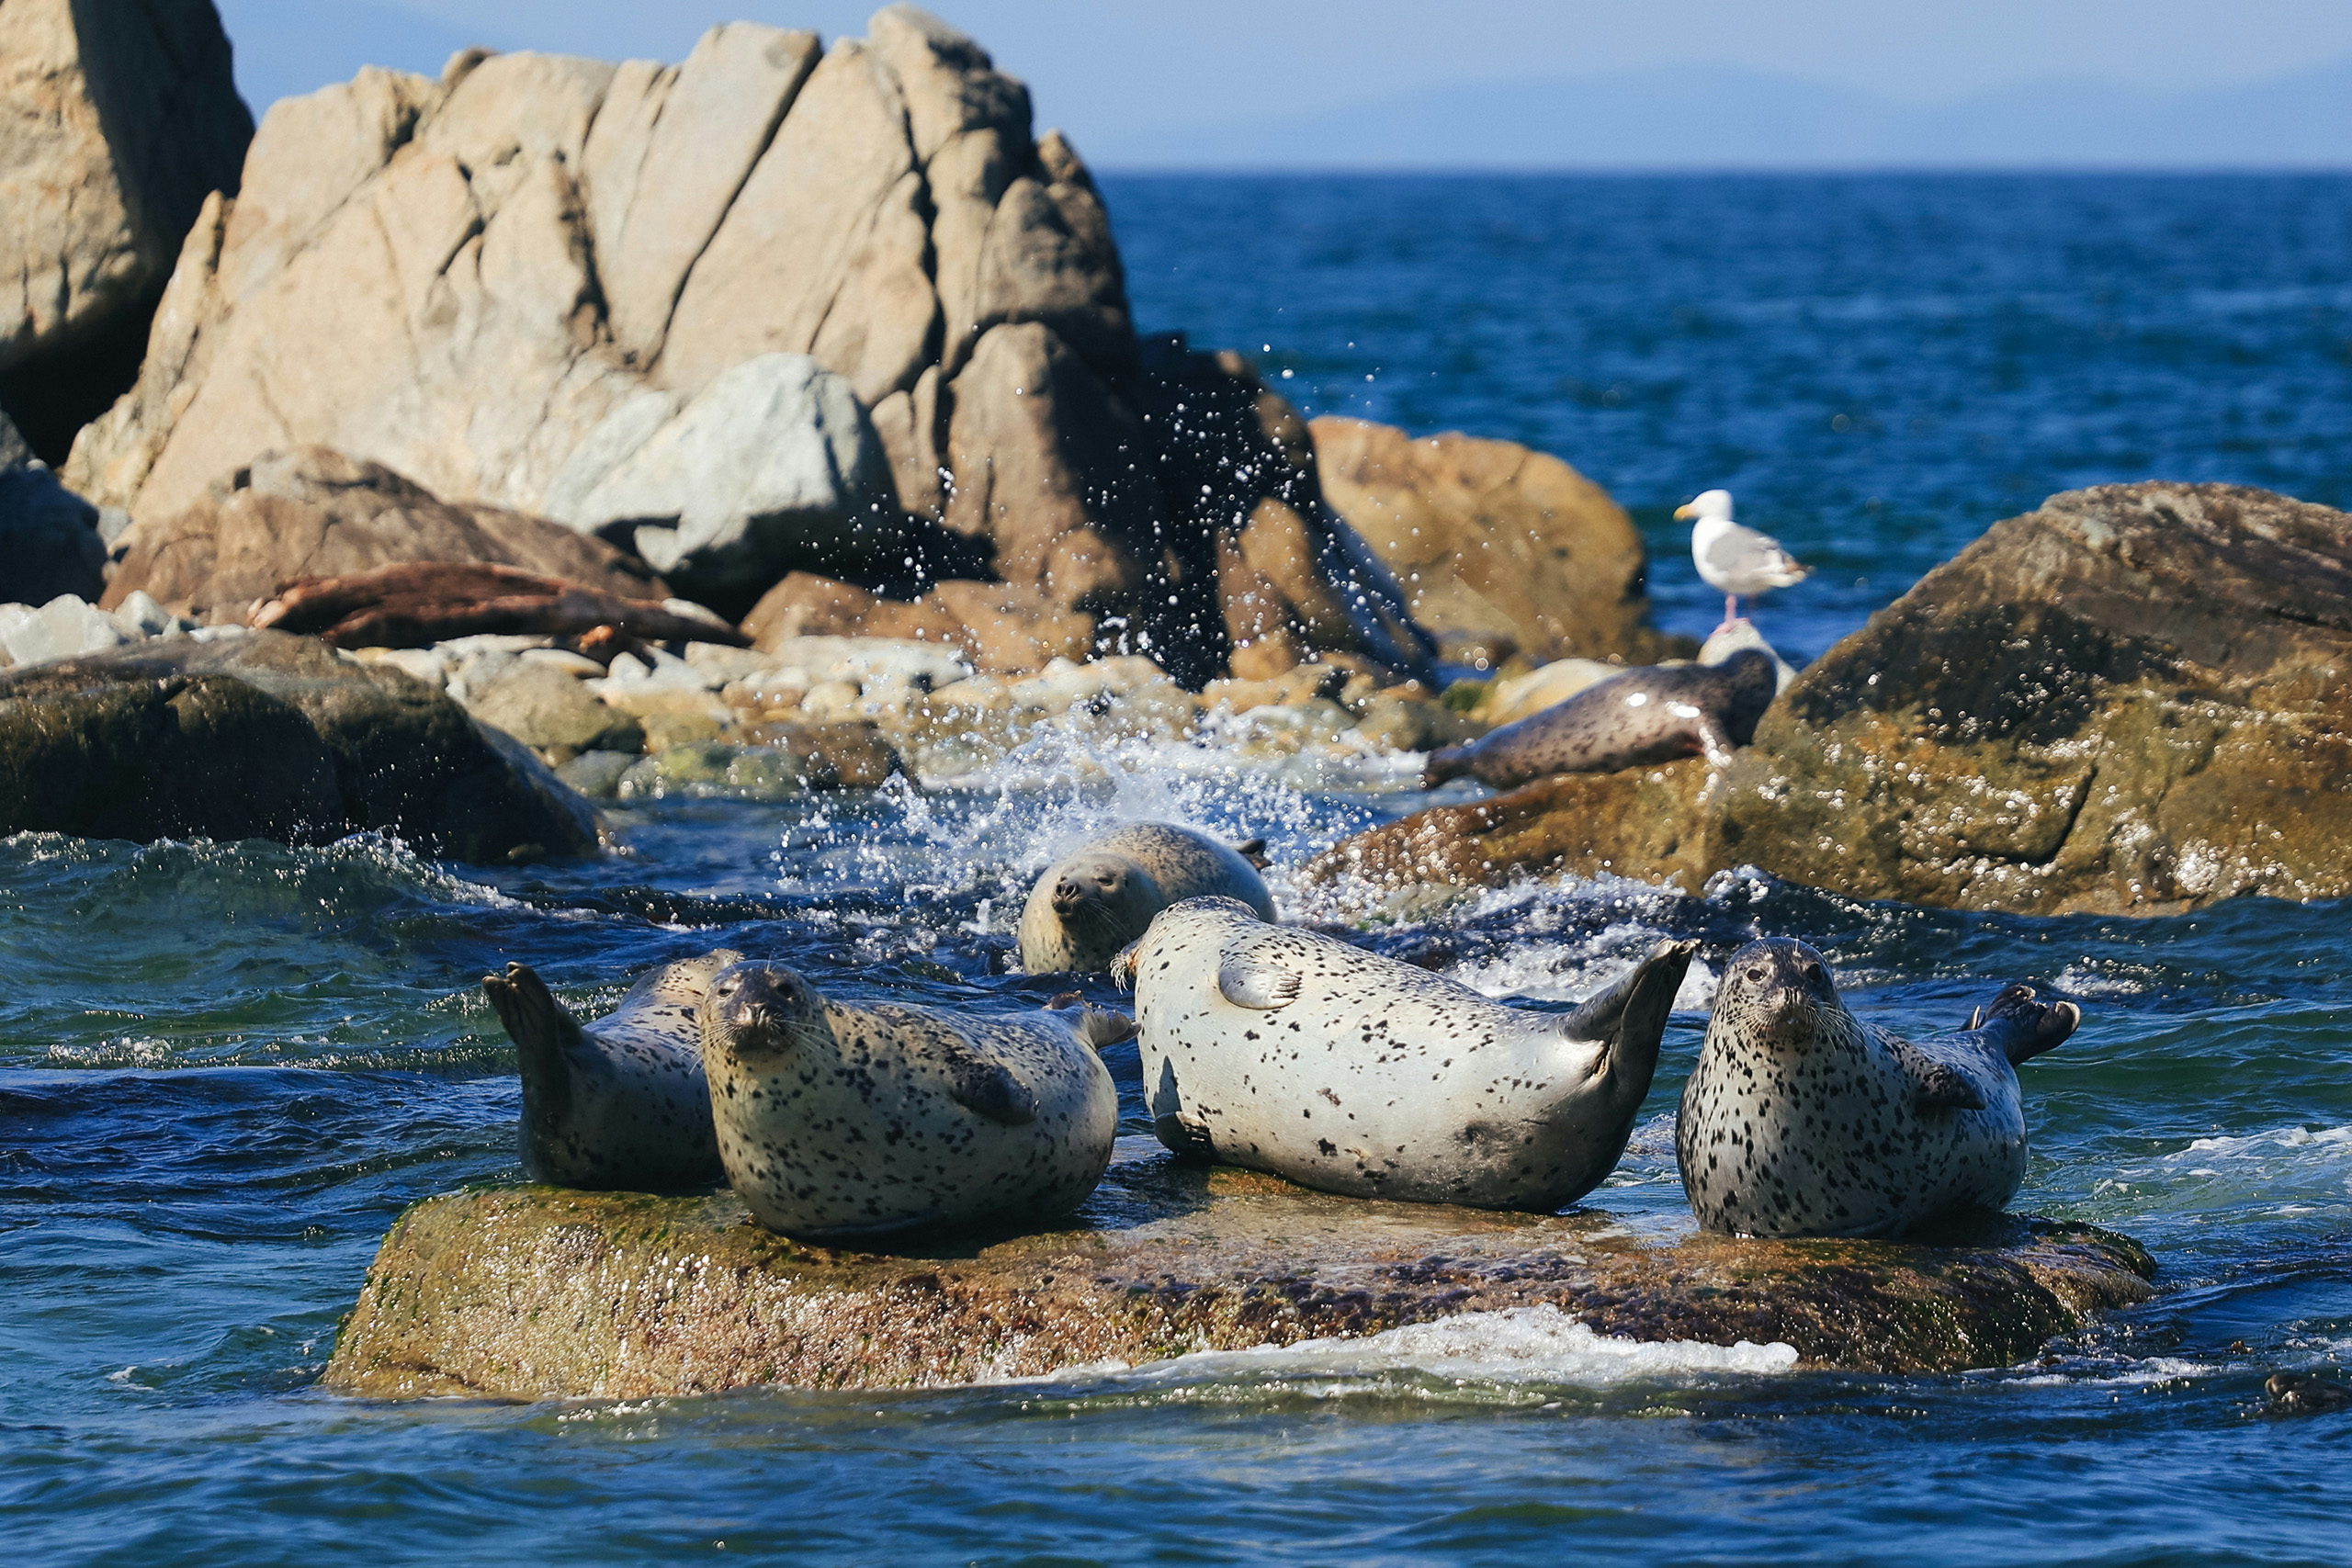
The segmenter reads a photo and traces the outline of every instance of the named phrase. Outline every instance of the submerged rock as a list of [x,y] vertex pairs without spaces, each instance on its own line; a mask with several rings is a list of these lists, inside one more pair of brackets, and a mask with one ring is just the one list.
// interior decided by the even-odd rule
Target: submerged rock
[[1036,1235],[944,1240],[888,1256],[798,1245],[757,1227],[733,1194],[670,1199],[528,1187],[481,1188],[423,1201],[401,1215],[379,1249],[322,1379],[329,1388],[373,1397],[641,1398],[770,1384],[844,1389],[954,1384],[1388,1329],[1465,1314],[1548,1303],[1608,1334],[1645,1340],[1786,1342],[1811,1365],[1904,1373],[2009,1365],[2104,1309],[2147,1298],[2154,1264],[2123,1236],[2033,1220],[1994,1220],[1947,1245],[1842,1241],[1759,1242],[1695,1235],[1671,1243],[1636,1238],[1600,1212],[1544,1217],[1326,1197],[1257,1173],[1181,1166],[1141,1139],[1126,1139],[1075,1227]]
[[1791,682],[1724,773],[1698,761],[1535,784],[1472,806],[1430,810],[1346,840],[1307,869],[1311,879],[1353,873],[1377,884],[1500,882],[1530,873],[1614,874],[1698,888],[1712,873],[1742,864],[1852,897],[2018,912],[2173,913],[2246,892],[2305,900],[2352,896],[2352,515],[2265,492],[2228,486],[2149,483],[2071,491],[1994,528]]
[[314,844],[368,829],[397,833],[424,852],[481,863],[586,852],[598,842],[593,810],[516,742],[477,725],[444,693],[386,663],[359,663],[310,638],[256,631],[225,638],[153,641],[0,675],[0,835],[30,829],[145,841],[165,837],[262,838]]

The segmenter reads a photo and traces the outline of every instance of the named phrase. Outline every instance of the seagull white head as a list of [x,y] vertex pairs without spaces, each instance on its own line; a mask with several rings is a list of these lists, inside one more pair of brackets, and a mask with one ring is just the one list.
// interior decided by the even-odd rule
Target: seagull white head
[[1733,496],[1727,490],[1714,489],[1701,493],[1690,502],[1677,509],[1674,515],[1677,520],[1696,519],[1712,522],[1729,522],[1733,516]]

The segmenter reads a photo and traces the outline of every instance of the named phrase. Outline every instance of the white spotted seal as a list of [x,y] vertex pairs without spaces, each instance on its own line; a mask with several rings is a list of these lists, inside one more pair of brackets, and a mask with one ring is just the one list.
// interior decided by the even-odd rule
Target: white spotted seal
[[1770,654],[1744,649],[1714,665],[1657,666],[1631,670],[1591,686],[1555,706],[1494,730],[1472,744],[1433,751],[1424,766],[1423,786],[1430,789],[1466,773],[1501,790],[1555,774],[1587,772],[1605,773],[1704,753],[1717,768],[1728,765],[1735,748],[1750,744],[1757,725],[1777,694],[1777,669]]
[[1673,999],[1696,943],[1664,942],[1624,980],[1566,1015],[1507,1008],[1456,982],[1305,930],[1270,926],[1235,900],[1207,897],[1164,910],[1114,972],[1134,987],[1147,1103],[1162,1141],[1179,1153],[1273,1172],[1309,1187],[1354,1196],[1552,1212],[1588,1193],[1616,1166],[1650,1084]]
[[1091,841],[1050,867],[1035,884],[1025,903],[1018,930],[1020,963],[1026,973],[1102,972],[1124,948],[1143,935],[1156,913],[1174,903],[1196,897],[1221,896],[1240,899],[1267,921],[1274,919],[1273,904],[1259,871],[1265,863],[1262,839],[1232,848],[1195,829],[1168,824],[1144,823],[1128,825]]
[[856,1009],[829,1002],[800,976],[779,963],[736,963],[715,976],[696,1015],[719,1151],[731,1184],[762,1224],[798,1238],[848,1238],[916,1227],[1051,1213],[1071,1208],[1091,1194],[1110,1159],[1118,1117],[1116,1091],[1098,1048],[1132,1032],[1124,1016],[1078,1007],[1072,995],[1041,1014],[1012,1020],[975,1017],[899,1004]]
[[612,1013],[585,1026],[557,999],[530,967],[511,963],[503,976],[484,976],[482,986],[517,1049],[523,1092],[522,1146],[526,1172],[535,1180],[588,1190],[677,1190],[720,1186],[726,1179],[712,1125],[695,1012],[714,976],[743,955],[723,950],[665,966],[639,979]]
[[1936,1215],[1970,1207],[1999,1210],[2013,1197],[2023,1177],[2029,1141],[2015,1066],[2065,1041],[2082,1016],[2074,1003],[2041,1003],[2025,985],[2011,985],[1973,1016],[1967,1032],[1939,1041],[1911,1043],[1856,1020],[1844,1009],[1821,955],[1802,942],[1776,938],[1749,944],[1732,957],[1718,991],[1707,1035],[1680,1103],[1675,1141],[1687,1196],[1703,1228],[1761,1237],[1894,1235]]

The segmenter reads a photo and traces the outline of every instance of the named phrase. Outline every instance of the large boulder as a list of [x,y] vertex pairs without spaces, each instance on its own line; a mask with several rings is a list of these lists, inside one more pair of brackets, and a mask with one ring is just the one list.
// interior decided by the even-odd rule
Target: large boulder
[[235,192],[253,123],[232,79],[231,52],[210,0],[11,0],[0,12],[0,249],[8,304],[0,307],[0,397],[43,456],[59,461],[81,423],[103,409],[134,378],[150,316],[187,233],[210,191]]
[[[714,29],[679,68],[534,54],[458,56],[439,80],[369,68],[350,83],[275,105],[254,141],[239,197],[209,206],[183,247],[138,387],[78,442],[73,479],[144,522],[195,505],[210,483],[274,448],[322,444],[396,468],[446,499],[610,521],[677,523],[684,575],[694,576],[692,533],[722,507],[706,496],[656,496],[663,454],[718,416],[694,400],[735,369],[768,355],[810,358],[874,415],[853,419],[836,397],[736,396],[728,429],[751,422],[772,445],[787,415],[836,458],[836,502],[896,503],[901,476],[916,511],[939,509],[949,388],[991,327],[1030,321],[1065,339],[1093,375],[1115,380],[1132,371],[1134,342],[1108,220],[1081,165],[1059,139],[1033,140],[1026,92],[971,41],[909,6],[877,13],[870,37],[821,52],[815,36],[743,23]],[[633,496],[588,506],[603,482]],[[752,595],[801,560],[776,559]]]
[[30,830],[145,840],[165,837],[264,838],[314,844],[371,829],[399,835],[423,852],[481,863],[582,853],[597,844],[594,811],[516,742],[481,727],[442,692],[387,664],[358,663],[309,638],[256,631],[213,641],[178,637],[0,674],[0,835]]
[[670,1198],[525,1187],[481,1187],[414,1204],[392,1226],[371,1266],[322,1379],[327,1387],[368,1397],[639,1398],[705,1394],[762,1384],[851,1390],[967,1384],[1218,1351],[1352,1338],[1464,1314],[1517,1310],[1560,1331],[1714,1346],[1713,1364],[1758,1370],[1802,1365],[1908,1374],[2012,1365],[2107,1309],[2146,1300],[2154,1264],[2130,1239],[2084,1226],[2007,1219],[1928,1244],[1637,1235],[1604,1212],[1544,1216],[1330,1198],[1252,1172],[1181,1165],[1146,1140],[1125,1139],[1094,1197],[1061,1227],[1040,1234],[912,1237],[904,1252],[803,1247],[753,1225],[733,1194]]
[[2147,482],[2067,492],[1991,529],[1789,685],[1725,773],[1699,761],[1547,781],[1470,806],[1437,808],[1348,840],[1308,869],[1312,878],[1356,874],[1375,885],[1496,882],[1541,871],[1698,882],[1741,863],[1850,897],[2030,913],[2177,913],[2246,892],[2302,900],[2352,896],[2352,515],[2256,490]]
[[195,619],[241,623],[282,586],[298,579],[343,577],[416,561],[485,563],[514,567],[632,599],[666,598],[669,589],[640,560],[553,521],[481,502],[446,502],[390,468],[321,446],[266,453],[230,474],[177,513],[134,522],[119,542],[124,554],[106,590],[109,609],[139,591]]
[[1692,649],[1650,626],[1645,544],[1628,515],[1607,493],[1561,459],[1513,443],[1452,434],[1416,438],[1393,426],[1327,415],[1310,425],[1325,495],[1404,584],[1414,616],[1464,661],[1498,663],[1514,649],[1539,663],[1572,657],[1645,663]]

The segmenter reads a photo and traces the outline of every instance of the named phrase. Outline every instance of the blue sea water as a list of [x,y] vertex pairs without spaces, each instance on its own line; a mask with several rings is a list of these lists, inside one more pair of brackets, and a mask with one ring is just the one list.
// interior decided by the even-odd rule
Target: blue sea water
[[[2352,1368],[2352,908],[2245,900],[2176,919],[2026,919],[1861,905],[1749,879],[1697,897],[1591,885],[1518,888],[1373,935],[1377,945],[1445,939],[1458,976],[1494,994],[1558,999],[1589,991],[1662,931],[1697,934],[1711,970],[1748,934],[1800,934],[1822,945],[1856,1010],[1900,1029],[1939,1029],[2012,976],[2080,1001],[2085,1028],[2023,1073],[2036,1147],[2019,1207],[2127,1230],[2156,1255],[2164,1294],[2014,1369],[1944,1377],[1603,1369],[1498,1325],[1474,1356],[1230,1359],[973,1390],[536,1404],[353,1402],[312,1387],[379,1236],[403,1204],[462,1182],[514,1175],[513,1055],[474,981],[519,959],[592,1010],[648,965],[727,943],[793,955],[827,989],[1009,1010],[1034,1005],[1043,983],[1001,974],[1010,905],[1056,842],[1118,816],[1170,815],[1272,838],[1279,866],[1419,798],[1371,774],[1276,767],[1168,747],[1106,750],[1088,783],[1054,784],[1055,750],[942,790],[897,789],[760,807],[668,802],[626,819],[627,855],[580,865],[502,870],[434,863],[373,838],[324,848],[0,840],[0,1541],[25,1562],[667,1562],[708,1555],[805,1562],[1504,1563],[1603,1556],[1623,1562],[2352,1563],[2352,1418],[2260,1415],[2268,1371]],[[1556,451],[1612,489],[1651,529],[1661,619],[1697,632],[1714,617],[1666,513],[1717,483],[1822,571],[1758,613],[1777,641],[1815,654],[2000,517],[2072,485],[2157,476],[2256,483],[2339,504],[2352,502],[2352,178],[1494,178],[1107,180],[1142,323],[1249,348],[1307,409],[1507,436]],[[1667,1133],[1704,1015],[1679,1014],[1626,1165],[1589,1202],[1646,1227],[1686,1225]],[[1136,1112],[1133,1051],[1114,1062]]]

